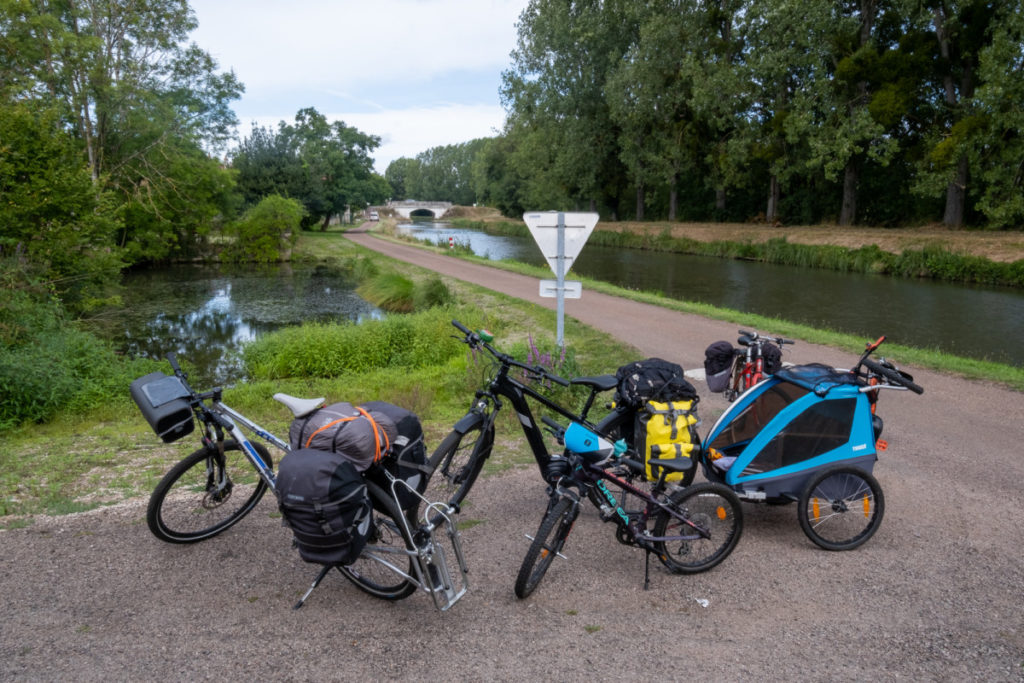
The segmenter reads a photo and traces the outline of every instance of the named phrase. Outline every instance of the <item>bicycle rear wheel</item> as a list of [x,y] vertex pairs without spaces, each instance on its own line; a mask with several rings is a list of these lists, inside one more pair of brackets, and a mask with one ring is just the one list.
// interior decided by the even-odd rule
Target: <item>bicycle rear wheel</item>
[[811,478],[801,495],[798,505],[798,518],[804,532],[815,544],[827,550],[849,550],[860,546],[876,532],[884,516],[884,499],[880,485],[870,473],[852,466],[831,467]]
[[561,497],[554,507],[546,514],[532,542],[519,571],[515,584],[515,593],[518,598],[525,599],[536,589],[555,557],[562,549],[578,513],[578,503],[567,497]]
[[[677,512],[692,522],[697,528],[692,527],[666,511],[659,512],[656,518],[653,534],[658,537],[673,536],[683,537],[677,540],[655,542],[654,546],[660,561],[674,573],[692,574],[709,570],[723,561],[734,549],[742,533],[743,517],[740,501],[733,491],[721,484],[703,482],[675,492],[668,501]],[[708,537],[702,536],[701,531],[709,533]]]
[[480,422],[463,433],[451,431],[428,460],[432,472],[424,496],[428,501],[448,503],[458,506],[462,503],[479,474],[493,447],[494,437],[493,424],[484,429],[485,422]]
[[352,564],[336,567],[344,576],[361,590],[377,598],[392,601],[403,599],[415,592],[417,585],[410,577],[416,576],[413,565],[415,549],[410,538],[403,533],[401,514],[392,502],[387,501],[381,507],[387,507],[386,515],[374,510],[371,534],[367,544],[357,559]]
[[[163,478],[152,493],[147,510],[147,523],[152,533],[161,540],[172,543],[189,543],[207,539],[229,528],[252,510],[267,490],[267,485],[246,457],[238,443],[230,439],[224,443],[223,459],[215,447],[199,449],[175,465]],[[264,461],[272,468],[271,456],[262,445],[254,443],[254,447]]]

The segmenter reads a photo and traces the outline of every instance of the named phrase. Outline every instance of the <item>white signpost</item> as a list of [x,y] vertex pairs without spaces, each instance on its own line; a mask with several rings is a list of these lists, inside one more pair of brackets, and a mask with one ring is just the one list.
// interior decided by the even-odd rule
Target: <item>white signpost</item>
[[564,347],[564,298],[580,298],[582,289],[579,281],[565,281],[565,276],[598,222],[599,217],[597,213],[570,213],[549,211],[547,212],[528,212],[523,215],[523,219],[557,278],[555,281],[542,280],[540,286],[540,297],[555,297],[557,301],[557,343],[559,347]]

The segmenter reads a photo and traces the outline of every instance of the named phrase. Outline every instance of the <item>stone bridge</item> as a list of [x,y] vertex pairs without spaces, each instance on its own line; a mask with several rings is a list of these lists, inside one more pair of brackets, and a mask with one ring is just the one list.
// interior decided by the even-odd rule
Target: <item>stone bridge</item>
[[391,201],[387,203],[387,208],[391,209],[404,218],[409,219],[414,216],[425,216],[429,215],[435,218],[441,218],[452,206],[451,202],[404,200],[400,201]]

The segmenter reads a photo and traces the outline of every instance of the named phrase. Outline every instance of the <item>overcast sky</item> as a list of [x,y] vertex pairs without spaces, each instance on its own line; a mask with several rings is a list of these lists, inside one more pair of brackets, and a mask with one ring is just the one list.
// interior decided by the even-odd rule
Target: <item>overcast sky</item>
[[247,136],[253,124],[275,127],[280,120],[292,122],[298,109],[312,106],[331,120],[339,120],[382,139],[374,154],[376,170],[382,174],[393,159],[414,156],[430,148],[495,135],[505,122],[499,96],[501,72],[508,68],[516,37],[515,23],[529,0],[249,0],[243,3],[226,0],[190,0],[200,24],[192,39],[217,60],[222,70],[233,69],[247,90],[233,105],[240,122],[240,135]]

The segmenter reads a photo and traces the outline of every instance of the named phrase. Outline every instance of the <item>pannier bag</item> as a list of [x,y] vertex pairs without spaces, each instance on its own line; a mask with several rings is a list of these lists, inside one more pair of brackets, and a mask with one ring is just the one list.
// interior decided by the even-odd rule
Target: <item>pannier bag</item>
[[769,374],[774,374],[782,368],[782,352],[779,346],[772,343],[764,343],[761,347],[761,353],[763,361],[763,365],[764,373]]
[[[364,473],[366,478],[386,491],[391,491],[391,486],[385,471],[396,478],[404,481],[420,495],[425,490],[428,482],[428,471],[426,451],[421,423],[416,415],[408,410],[393,404],[380,401],[362,403],[362,407],[372,415],[383,414],[389,417],[396,425],[396,436],[392,441],[390,449],[378,464],[372,466]],[[395,489],[401,509],[406,510],[420,501],[417,495],[402,485],[396,485]]]
[[304,561],[326,565],[346,565],[354,561],[365,547],[371,526],[372,510],[365,483],[353,463],[341,453],[312,449],[290,450],[281,460],[276,481],[276,489],[284,524],[292,530],[295,545]]
[[134,380],[130,385],[130,395],[155,433],[166,443],[175,441],[191,433],[194,428],[194,414],[188,400],[190,394],[177,376],[168,376],[161,372],[154,372]]
[[650,358],[621,366],[615,374],[618,381],[617,402],[628,407],[639,408],[648,400],[665,401],[697,401],[697,395],[693,386],[685,379],[683,369],[680,365],[657,358]]
[[716,393],[724,392],[728,387],[733,362],[736,351],[732,344],[727,341],[717,341],[706,347],[704,364],[706,381],[710,391]]
[[308,448],[341,453],[351,461],[361,473],[384,457],[397,435],[397,428],[394,421],[386,414],[365,409],[346,402],[340,402],[326,406],[293,421],[289,429],[290,446],[292,450]]
[[[686,458],[688,462],[687,470],[695,465],[693,454],[699,443],[695,431],[695,426],[698,421],[695,410],[696,400],[663,402],[649,400],[636,414],[636,423],[634,429],[635,448],[645,466],[645,475],[649,481],[657,481],[662,473],[662,468],[651,468],[650,459],[671,459]],[[678,481],[684,478],[684,472],[669,472],[666,477],[666,482]]]

